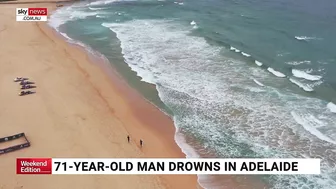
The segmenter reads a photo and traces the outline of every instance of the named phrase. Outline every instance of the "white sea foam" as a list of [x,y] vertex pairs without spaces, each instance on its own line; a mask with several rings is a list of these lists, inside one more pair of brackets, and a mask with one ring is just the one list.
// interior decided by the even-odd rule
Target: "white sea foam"
[[[322,134],[335,142],[336,138],[330,135],[331,131],[327,129],[336,125],[335,119],[327,109],[325,104],[318,99],[294,95],[284,90],[267,87],[264,92],[255,89],[259,86],[249,88],[245,84],[251,85],[251,80],[245,76],[250,75],[254,78],[261,78],[266,81],[276,79],[268,74],[264,74],[265,70],[254,67],[247,67],[245,63],[222,56],[220,48],[209,45],[204,38],[192,36],[188,25],[181,26],[172,21],[154,20],[135,20],[127,22],[109,24],[110,29],[115,32],[120,41],[123,55],[126,63],[144,80],[157,84],[159,96],[166,105],[174,110],[174,121],[179,131],[187,133],[202,141],[202,150],[211,149],[222,155],[239,157],[247,153],[240,146],[251,146],[252,151],[261,156],[278,157],[284,151],[289,156],[306,152],[315,157],[321,157],[324,163],[328,157],[334,159],[336,152],[331,150],[324,153],[321,149],[326,149],[332,144],[311,136],[310,132],[302,132],[302,126],[294,120],[290,113],[293,109],[302,119],[307,119],[302,112],[307,111],[312,111],[315,118],[308,122],[314,126]],[[322,169],[322,175],[307,177],[303,175],[301,180],[312,181],[309,187],[320,188],[333,188],[328,186],[335,186],[335,182],[330,178],[333,173],[328,174]],[[188,146],[184,138],[179,138],[177,132],[176,141],[187,155],[195,157],[199,151],[195,151],[192,146]],[[289,178],[285,177],[283,182],[277,179],[278,188],[286,188]],[[231,88],[232,84],[241,84],[245,90],[235,90]],[[65,22],[69,19],[69,15],[74,9],[64,15]],[[272,154],[267,154],[270,147],[272,147]],[[290,187],[297,188],[295,184],[290,183]],[[80,16],[72,19],[86,19]],[[290,135],[285,134],[289,129]]]
[[307,41],[321,39],[319,38],[314,37],[302,36],[295,36],[296,39],[302,41]]
[[93,6],[104,5],[109,4],[120,1],[121,0],[106,0],[104,1],[97,1],[89,3],[88,6]]
[[58,28],[62,25],[66,23],[66,22],[70,20],[69,17],[69,11],[72,11],[68,9],[72,7],[63,7],[58,9],[50,16],[50,18],[48,22],[49,25],[54,28],[58,31]]
[[175,135],[175,140],[180,148],[182,149],[182,151],[186,156],[186,158],[198,158],[200,157],[198,153],[193,149],[193,147],[188,144],[187,143],[183,134],[178,131],[178,128]]
[[300,78],[301,78],[312,81],[316,81],[321,79],[323,77],[316,75],[311,75],[303,71],[295,69],[292,69],[292,73],[295,77]]
[[98,13],[87,12],[82,10],[82,8],[86,5],[81,2],[77,3],[76,3],[71,6],[58,8],[57,10],[53,12],[48,21],[48,24],[52,27],[64,37],[67,41],[68,42],[82,47],[87,50],[90,54],[97,56],[102,56],[102,55],[95,51],[89,46],[79,41],[73,39],[63,32],[60,32],[59,27],[69,21],[80,19],[84,19],[90,16],[94,16]]
[[299,81],[292,78],[289,78],[290,81],[299,87],[308,92],[314,91],[313,90],[313,88],[306,84],[302,83]]
[[260,86],[264,87],[263,86],[265,85],[263,84],[257,80],[255,79],[253,79],[254,82]]
[[48,19],[48,24],[52,27],[59,31],[59,27],[69,21],[74,21],[80,19],[84,19],[88,17],[93,16],[97,17],[99,11],[92,12],[90,11],[84,11],[83,8],[85,6],[80,3],[77,4],[74,5],[76,6],[63,7],[56,9],[50,17],[49,21]]
[[189,24],[193,26],[193,29],[197,29],[198,27],[197,23],[195,21],[191,21],[193,22],[189,22],[191,23]]
[[277,55],[278,57],[282,57],[286,56],[290,54],[289,52],[279,51],[278,50]]
[[305,115],[300,115],[297,113],[293,111],[291,111],[291,114],[296,122],[303,126],[303,128],[311,134],[315,136],[321,140],[323,140],[333,144],[336,144],[336,142],[334,141],[330,138],[319,131],[318,128],[323,127],[324,125],[324,123],[312,115],[308,114],[310,115],[303,116]]
[[309,87],[314,88],[322,84],[324,82],[321,80],[317,80],[319,81],[316,81],[312,83],[308,84]]
[[107,18],[107,16],[100,15],[96,15],[97,18]]
[[241,53],[243,56],[250,57],[251,55],[244,52],[241,52]]
[[238,53],[241,52],[240,50],[231,46],[230,49],[232,51],[234,51]]
[[99,8],[87,7],[91,10],[105,10],[107,8],[101,7]]
[[60,32],[59,33],[69,41],[72,41],[73,39],[69,37],[66,33]]
[[58,9],[50,16],[50,18],[48,24],[57,30],[58,30],[59,27],[69,21],[71,21],[79,19],[83,19],[90,16],[96,16],[97,14],[97,12],[88,12],[81,10],[75,9],[71,7],[63,7]]
[[260,66],[264,65],[260,62],[256,60],[255,59],[255,64],[259,66]]
[[303,60],[305,61],[296,61],[286,62],[286,64],[290,65],[294,65],[294,66],[302,64],[309,64],[312,62],[308,60]]
[[185,3],[181,2],[174,2],[174,4],[183,5]]
[[115,24],[113,23],[102,23],[101,25],[104,27],[109,28]]
[[331,112],[336,113],[336,105],[334,103],[330,102],[327,104],[327,107]]
[[94,39],[94,40],[99,41],[104,40],[108,40],[110,38],[106,36],[103,37],[95,38]]
[[97,52],[95,51],[89,46],[79,41],[77,41],[69,37],[66,33],[60,32],[59,32],[66,40],[68,42],[82,47],[88,52],[93,55],[97,55]]
[[[223,57],[222,48],[208,44],[204,38],[193,36],[189,25],[179,25],[176,21],[162,20],[133,20],[120,23],[105,23],[101,25],[111,29],[120,41],[123,56],[126,63],[145,81],[156,84],[160,99],[174,112],[174,122],[179,131],[202,141],[202,148],[198,149],[195,144],[197,152],[208,153],[207,148],[223,157],[241,157],[246,155],[246,149],[262,157],[296,157],[304,152],[308,152],[310,156],[321,157],[324,162],[335,157],[336,152],[330,151],[324,152],[319,149],[327,149],[331,144],[313,136],[308,132],[304,132],[300,123],[296,122],[290,112],[294,111],[299,115],[306,115],[305,111],[309,111],[316,118],[307,123],[313,122],[320,126],[315,128],[323,135],[333,140],[333,137],[328,135],[330,128],[334,128],[336,118],[330,116],[330,112],[326,110],[325,104],[319,99],[307,97],[292,93],[287,90],[279,89],[269,86],[262,92],[254,89],[259,86],[251,87],[251,79],[245,75],[253,75],[250,77],[266,80],[274,81],[278,79],[266,73],[264,69],[248,66],[244,62],[227,57]],[[334,183],[330,178],[331,174],[323,174],[310,177],[303,175],[301,180],[313,180],[312,187],[321,188],[328,186],[325,182]],[[293,177],[288,177],[276,181],[278,188],[286,188]],[[185,140],[176,138],[177,143],[185,144]],[[320,116],[326,116],[327,120],[322,120]]]
[[312,68],[308,68],[303,71],[307,73],[308,73],[308,74],[313,72],[313,69]]
[[79,11],[73,11],[70,16],[70,19],[73,20],[82,19],[86,18],[90,16],[95,16],[99,13],[95,12],[91,12]]
[[278,71],[276,71],[272,68],[270,67],[266,69],[268,70],[268,71],[274,75],[278,77],[283,77],[281,78],[286,77],[286,75]]
[[247,87],[247,89],[251,92],[257,93],[264,92],[266,91],[264,90],[259,88],[253,87]]

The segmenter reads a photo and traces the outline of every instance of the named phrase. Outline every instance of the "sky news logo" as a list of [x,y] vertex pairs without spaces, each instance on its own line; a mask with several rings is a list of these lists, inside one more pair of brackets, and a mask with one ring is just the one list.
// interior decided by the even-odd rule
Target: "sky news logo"
[[47,18],[48,12],[47,8],[16,8],[16,21],[47,21]]

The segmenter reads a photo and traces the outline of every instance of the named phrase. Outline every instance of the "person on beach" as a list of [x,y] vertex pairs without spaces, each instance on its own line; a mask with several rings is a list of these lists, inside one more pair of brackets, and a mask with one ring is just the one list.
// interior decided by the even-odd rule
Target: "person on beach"
[[130,142],[130,138],[129,135],[127,136],[128,144]]
[[143,142],[140,138],[140,146],[142,147],[143,146]]

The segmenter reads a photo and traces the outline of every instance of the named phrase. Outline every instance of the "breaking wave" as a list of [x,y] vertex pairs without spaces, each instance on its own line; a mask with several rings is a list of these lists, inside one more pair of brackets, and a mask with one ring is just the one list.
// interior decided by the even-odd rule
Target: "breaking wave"
[[293,66],[304,64],[309,64],[312,62],[308,60],[303,60],[305,61],[296,61],[286,62],[286,64],[291,65],[295,65]]
[[[174,121],[177,131],[175,137],[176,141],[188,157],[199,157],[198,152],[214,151],[221,157],[302,157],[322,157],[322,162],[329,162],[333,163],[336,152],[332,151],[336,137],[329,134],[334,127],[336,122],[334,118],[330,116],[335,110],[335,105],[314,98],[310,98],[295,94],[285,90],[272,87],[272,83],[288,81],[271,76],[267,71],[280,78],[286,77],[286,75],[270,67],[266,70],[246,65],[246,62],[226,57],[221,53],[222,47],[211,45],[202,37],[193,36],[190,25],[184,23],[180,25],[175,21],[167,20],[134,20],[125,22],[100,24],[115,33],[119,41],[124,60],[137,75],[144,81],[155,84],[160,98],[174,113]],[[297,176],[289,177],[275,176],[275,185],[281,189],[288,187],[303,189],[302,180],[307,181],[310,188],[332,188],[336,184],[331,178],[333,169],[328,169],[322,166],[323,174],[316,176]],[[100,17],[98,10],[96,15],[89,15],[83,10],[74,10],[70,11],[79,11],[87,16],[79,16],[78,14],[70,19],[84,19],[90,16]],[[198,148],[184,136],[191,136],[202,141],[202,147]],[[293,80],[305,90],[313,87],[304,85],[297,80]],[[229,47],[231,51],[248,55],[233,47]],[[67,13],[64,19],[69,19],[71,14]],[[94,19],[94,21],[100,22],[107,19]],[[255,65],[262,66],[261,62],[255,61]],[[109,4],[116,1],[101,1]],[[262,88],[255,85],[255,83],[260,86],[268,86]],[[109,38],[113,35],[105,35]],[[104,41],[101,37],[99,42]]]
[[295,36],[296,39],[300,41],[307,41],[321,39],[319,38],[314,37],[300,36]]
[[97,18],[107,18],[107,16],[100,15],[96,15]]
[[309,74],[304,71],[299,70],[295,69],[292,69],[292,73],[295,77],[300,78],[301,78],[312,81],[316,81],[321,79],[322,77],[323,76],[313,75]]
[[330,102],[327,104],[327,107],[331,112],[336,113],[336,105],[334,103]]
[[105,5],[113,3],[118,1],[120,0],[107,0],[105,1],[97,1],[89,3],[88,6],[94,6]]
[[231,46],[230,49],[230,50],[238,53],[241,52],[240,50]]
[[262,86],[264,86],[262,83],[255,79],[253,79],[254,82],[260,86],[264,87]]
[[243,56],[250,57],[251,55],[244,52],[241,52],[241,53]]
[[63,7],[58,9],[50,16],[50,18],[48,24],[52,27],[56,29],[58,32],[59,27],[69,21],[72,21],[80,19],[84,19],[91,16],[95,16],[99,13],[95,12],[87,12],[78,8],[74,7]]
[[322,122],[312,115],[308,114],[309,115],[300,115],[293,111],[292,110],[291,114],[296,122],[303,126],[305,130],[320,139],[333,144],[336,144],[336,142],[331,139],[320,132],[318,129],[325,126],[325,123]]
[[256,60],[255,60],[255,64],[258,66],[262,66],[264,64],[260,62]]
[[91,10],[105,10],[107,8],[102,8],[104,7],[100,8],[87,7]]
[[313,88],[306,84],[304,84],[299,81],[292,78],[289,78],[290,81],[296,85],[301,88],[305,91],[309,92],[314,91]]
[[286,77],[286,75],[278,71],[276,71],[272,68],[268,67],[270,68],[267,68],[268,71],[274,75],[278,77],[283,77],[281,78]]

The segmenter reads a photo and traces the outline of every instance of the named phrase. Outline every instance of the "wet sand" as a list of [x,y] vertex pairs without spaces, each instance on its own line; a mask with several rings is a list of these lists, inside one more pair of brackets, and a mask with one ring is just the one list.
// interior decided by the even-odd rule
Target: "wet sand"
[[[71,176],[63,175],[52,176],[36,175],[15,175],[15,161],[17,157],[67,157],[96,158],[103,157],[107,158],[134,157],[186,157],[174,141],[175,128],[171,119],[146,100],[134,90],[130,88],[122,78],[101,59],[94,58],[81,48],[68,43],[44,23],[28,22],[15,22],[15,8],[38,7],[48,7],[49,11],[55,8],[55,3],[39,3],[19,4],[0,4],[0,105],[0,137],[3,137],[24,132],[31,143],[30,147],[0,156],[0,189],[24,188],[47,189],[72,188],[88,189],[97,188],[174,188],[179,189],[198,188],[196,175],[176,176],[156,176],[136,175],[132,176],[110,175],[89,175],[85,176],[75,175]],[[19,85],[12,80],[18,76],[28,77],[37,84],[36,94],[18,97]],[[141,138],[144,142],[144,147],[140,149],[139,144]],[[127,135],[131,135],[131,144],[127,143]]]

